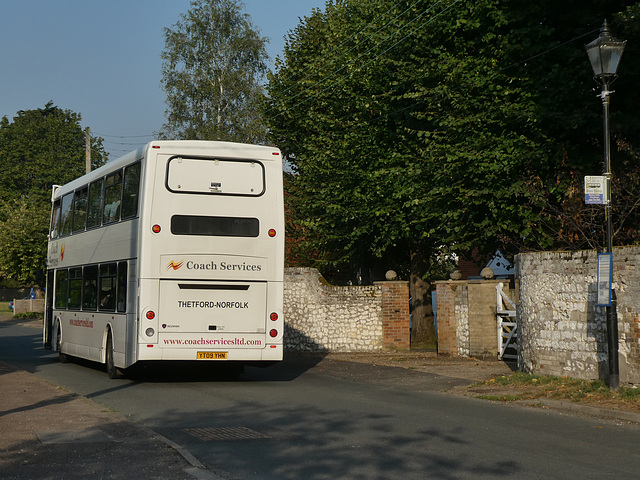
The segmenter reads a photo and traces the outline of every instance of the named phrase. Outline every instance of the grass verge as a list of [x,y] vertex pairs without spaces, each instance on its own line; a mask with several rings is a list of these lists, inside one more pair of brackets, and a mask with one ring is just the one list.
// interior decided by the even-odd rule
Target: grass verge
[[0,302],[0,314],[11,314],[13,313],[11,309],[9,307],[9,302]]
[[510,402],[529,399],[543,398],[590,403],[624,404],[632,409],[640,409],[640,389],[629,386],[622,386],[617,390],[612,392],[603,380],[583,380],[566,377],[546,376],[534,375],[521,372],[516,372],[510,375],[497,377],[488,381],[478,383],[470,387],[475,397],[495,401]]

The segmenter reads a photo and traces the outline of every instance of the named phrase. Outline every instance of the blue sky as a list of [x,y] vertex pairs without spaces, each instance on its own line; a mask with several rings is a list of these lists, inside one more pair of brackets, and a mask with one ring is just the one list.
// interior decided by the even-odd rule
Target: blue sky
[[[12,119],[18,111],[41,108],[49,101],[60,107],[81,114],[83,127],[91,127],[92,133],[105,138],[105,146],[114,158],[136,148],[135,142],[147,143],[164,122],[165,95],[161,88],[161,53],[164,47],[162,28],[173,26],[189,8],[191,0],[0,0],[0,115]],[[262,34],[270,39],[268,50],[272,59],[281,54],[286,34],[315,8],[323,8],[326,0],[244,0],[246,11]]]

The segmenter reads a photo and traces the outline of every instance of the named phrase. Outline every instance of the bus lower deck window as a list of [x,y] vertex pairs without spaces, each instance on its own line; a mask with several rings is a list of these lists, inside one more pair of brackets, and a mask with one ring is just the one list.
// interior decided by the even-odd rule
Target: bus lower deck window
[[253,218],[206,216],[179,215],[174,215],[171,220],[171,232],[175,235],[193,235],[216,236],[249,237],[257,237],[259,234],[259,219]]

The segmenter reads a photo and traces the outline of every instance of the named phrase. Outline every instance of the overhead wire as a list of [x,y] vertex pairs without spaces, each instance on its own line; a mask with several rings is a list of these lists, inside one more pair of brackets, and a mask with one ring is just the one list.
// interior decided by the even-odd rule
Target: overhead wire
[[[348,75],[331,84],[322,90],[289,108],[294,109],[310,100],[314,99],[350,76],[354,73],[361,70],[374,61],[381,57],[403,41],[419,29],[431,23],[434,19],[443,14],[450,9],[461,0],[456,0],[433,17],[414,29],[406,35]],[[488,79],[506,70],[518,65],[524,64],[587,36],[599,31],[600,29],[596,28],[573,38],[537,54],[494,71],[487,75]],[[411,105],[370,119],[366,122],[368,123],[381,119],[409,109],[414,106]],[[441,0],[436,5],[427,10],[397,31],[383,39],[380,44],[384,43],[388,38],[393,36],[399,31],[422,16],[441,2]],[[371,51],[373,47],[357,57],[346,65],[331,74],[332,76]],[[320,80],[304,91],[298,93],[299,96],[325,80],[325,78]],[[279,114],[271,117],[272,120],[277,118],[285,112],[280,112]],[[280,102],[281,103],[296,97],[298,95],[288,98]],[[295,86],[297,83],[287,89],[287,91]],[[276,107],[272,107],[268,111]]]
[[[282,105],[296,98],[332,78],[354,63],[398,34],[403,30],[420,19],[444,1],[440,0],[411,20],[356,57],[305,89],[293,95],[275,102]],[[419,29],[427,25],[448,11],[462,0],[456,0],[425,22],[414,28],[404,36],[381,52],[353,71],[332,83],[321,90],[290,107],[292,110],[317,97],[364,68],[391,50]],[[564,42],[540,53],[509,65],[491,73],[488,78],[520,64],[526,63],[600,30],[594,29]],[[364,32],[399,5],[400,1],[377,17],[340,44],[336,50],[345,45]],[[335,63],[349,53],[367,41],[372,39],[371,34],[339,56],[319,66],[319,68],[324,68]],[[393,22],[402,16],[421,0],[417,0],[400,13],[388,21],[373,33],[378,33],[382,31]],[[145,138],[156,137],[152,134],[142,135],[97,135],[106,138],[122,139]],[[407,110],[413,106],[408,106],[370,119],[370,122]],[[127,146],[143,145],[148,142],[127,143],[104,140],[104,142],[114,145]],[[311,77],[310,75],[297,81],[282,92],[284,94]],[[270,117],[273,121],[285,112],[281,112],[276,115]],[[274,105],[265,112],[267,113],[278,106]],[[129,150],[119,150],[110,148],[111,151],[119,151],[126,152]]]
[[561,47],[571,43],[595,32],[600,31],[600,27],[578,36],[540,53],[527,58],[518,62],[516,62],[493,73],[492,75],[494,75],[510,68],[514,66],[529,62],[530,61],[553,51]]
[[[410,32],[380,53],[352,72],[349,75],[339,79],[318,92],[314,95],[308,97],[289,108],[294,109],[303,104],[317,97],[328,90],[364,68],[388,52],[418,30],[429,24],[441,15],[445,13],[462,0],[455,0],[455,1],[422,24],[412,29]],[[383,39],[379,44],[375,45],[327,77],[323,78],[307,89],[293,97],[290,97],[282,102],[292,99],[307,91],[343,70],[365,55],[369,53],[374,49],[393,37],[443,2],[444,0],[439,1],[406,24]],[[269,118],[274,120],[280,116],[285,112],[281,112],[276,115]]]
[[[511,64],[498,70],[493,71],[484,78],[487,80],[500,73],[515,66],[525,64],[535,59],[545,55],[553,51],[594,33],[600,31],[600,28],[596,28],[557,45],[544,51]],[[409,109],[413,107],[412,105],[395,110],[384,115],[382,115],[369,119],[367,123],[370,123],[377,120],[382,119]],[[461,84],[458,88],[462,88]]]
[[[399,6],[400,2],[398,2],[391,7],[385,12],[381,14],[336,47],[335,50],[340,51],[341,48],[362,33],[395,8]],[[319,68],[324,68],[336,62],[355,49],[367,41],[371,39],[371,35],[367,37],[337,57],[333,57],[330,61],[323,64],[317,63],[312,66]],[[416,0],[416,1],[399,14],[390,20],[384,25],[378,29],[378,32],[403,15],[422,0]],[[295,82],[283,91],[281,95],[296,87],[298,85],[312,77],[312,75],[310,74],[305,77]],[[287,98],[282,101],[283,102],[296,97],[305,92],[301,92],[291,97]],[[341,70],[343,69],[341,68],[332,73],[330,77]],[[275,106],[267,110],[266,114],[276,106]],[[309,87],[310,89],[317,84],[317,83]]]
[[109,144],[125,146],[128,146],[143,145],[149,142],[114,142],[106,140],[102,143]]
[[[389,39],[393,37],[443,2],[445,0],[439,0],[438,2],[427,9],[419,15],[388,35],[377,44],[374,45],[366,51],[362,53],[349,62],[343,65],[338,69],[324,77],[297,94],[281,100],[277,102],[284,106],[284,103],[294,99],[333,77],[378,47]],[[334,86],[339,82],[333,82],[329,87],[322,90],[315,95],[290,108],[295,108],[300,105],[324,92],[329,88]],[[411,8],[411,6],[399,15],[395,17],[377,31],[379,32],[393,21],[398,18]],[[354,71],[359,71],[374,60],[380,57],[384,52],[372,59],[359,69]],[[272,117],[274,119],[282,114],[282,112]],[[355,72],[351,72],[345,79],[352,75]],[[265,112],[266,113],[275,108],[275,106]],[[461,0],[456,0],[452,5],[459,2]],[[365,42],[363,40],[358,46]],[[412,33],[418,29],[413,29]]]
[[97,136],[111,138],[119,138],[123,139],[132,138],[140,138],[155,137],[155,135],[154,134],[140,135],[128,135],[124,136],[120,135],[107,135],[96,133],[95,135]]

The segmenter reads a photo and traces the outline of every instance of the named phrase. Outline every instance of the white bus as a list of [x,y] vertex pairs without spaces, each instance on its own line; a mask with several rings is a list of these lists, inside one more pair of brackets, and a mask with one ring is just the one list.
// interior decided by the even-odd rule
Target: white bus
[[193,141],[154,141],[65,185],[53,187],[51,225],[48,245],[46,302],[43,340],[45,347],[57,351],[64,362],[70,355],[105,364],[109,377],[114,378],[139,361],[222,361],[229,366],[264,365],[283,359],[283,336],[284,218],[281,152],[276,148],[225,142]]

